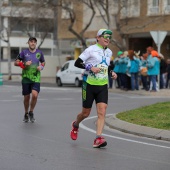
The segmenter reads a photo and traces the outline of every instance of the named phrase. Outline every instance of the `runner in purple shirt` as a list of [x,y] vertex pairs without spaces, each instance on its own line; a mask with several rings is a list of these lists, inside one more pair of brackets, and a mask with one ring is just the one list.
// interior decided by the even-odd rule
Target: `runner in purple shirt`
[[14,63],[15,66],[18,66],[22,68],[22,93],[24,96],[24,107],[25,109],[24,122],[28,122],[29,120],[32,122],[36,121],[35,120],[33,111],[37,102],[38,95],[40,91],[40,87],[41,69],[42,71],[45,65],[45,61],[43,53],[38,49],[36,49],[37,41],[38,40],[34,37],[30,37],[28,41],[29,48],[22,51],[17,57]]

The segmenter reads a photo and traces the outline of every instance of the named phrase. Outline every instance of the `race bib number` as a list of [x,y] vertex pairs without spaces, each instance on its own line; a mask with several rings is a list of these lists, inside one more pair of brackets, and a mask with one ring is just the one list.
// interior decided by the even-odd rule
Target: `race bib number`
[[87,79],[87,82],[92,85],[104,85],[108,83],[108,66],[103,64],[98,64],[96,67],[100,69],[100,71],[101,72],[97,73],[96,74],[91,71],[90,72]]

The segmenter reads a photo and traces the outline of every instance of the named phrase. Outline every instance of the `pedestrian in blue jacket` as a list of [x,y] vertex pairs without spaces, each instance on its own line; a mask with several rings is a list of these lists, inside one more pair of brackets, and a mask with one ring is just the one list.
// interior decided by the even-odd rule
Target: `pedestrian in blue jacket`
[[128,80],[127,82],[128,78],[127,80],[128,77],[126,73],[127,73],[127,66],[129,59],[129,57],[123,53],[123,56],[122,54],[119,61],[120,65],[119,63],[120,74],[121,84],[121,89],[127,91],[128,89]]
[[158,58],[159,56],[157,52],[158,51],[153,50],[149,51],[151,50],[147,49],[148,54],[149,54],[147,58],[147,62],[146,67],[148,68],[148,72],[147,72],[149,77],[150,85],[152,85],[152,87],[150,87],[151,91],[152,92],[156,92],[157,90],[156,86],[157,82],[157,76],[159,75],[160,71],[160,62]]
[[141,63],[139,58],[136,57],[134,52],[133,50],[129,50],[128,52],[129,58],[130,59],[128,64],[128,68],[129,72],[131,75],[131,90],[139,90],[139,78],[138,80],[139,76],[139,72]]
[[121,88],[121,80],[120,67],[120,59],[123,54],[123,52],[122,51],[118,51],[117,56],[114,60],[113,63],[114,61],[114,67],[113,71],[117,74],[117,80],[116,78],[117,84],[117,88]]
[[144,90],[148,91],[149,90],[149,86],[148,77],[146,65],[147,61],[148,54],[146,53],[144,53],[141,57],[141,69],[144,68],[145,68],[145,70],[146,72],[142,74],[141,72],[141,79],[143,87]]

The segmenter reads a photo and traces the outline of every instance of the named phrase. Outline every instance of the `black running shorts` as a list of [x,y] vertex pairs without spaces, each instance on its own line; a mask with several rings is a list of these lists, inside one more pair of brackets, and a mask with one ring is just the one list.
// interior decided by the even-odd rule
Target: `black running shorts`
[[92,85],[89,84],[84,81],[83,80],[82,89],[82,103],[84,104],[82,104],[84,108],[92,108],[93,101],[95,100],[96,104],[99,103],[106,103],[107,105],[108,101],[108,86],[107,84],[102,86]]
[[32,91],[33,90],[37,91],[39,94],[40,90],[40,83],[22,83],[22,95],[29,95]]

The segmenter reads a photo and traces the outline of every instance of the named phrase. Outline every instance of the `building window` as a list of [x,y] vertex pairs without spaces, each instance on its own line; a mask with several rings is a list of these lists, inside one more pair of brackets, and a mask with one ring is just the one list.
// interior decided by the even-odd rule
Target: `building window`
[[33,31],[34,27],[35,26],[31,23],[27,22],[28,21],[21,19],[23,18],[12,18],[11,16],[10,20],[11,28],[12,31],[19,31],[23,32],[28,31]]
[[164,15],[165,14],[169,15],[170,13],[170,0],[166,0],[168,1],[163,1],[162,11],[164,11]]
[[161,9],[159,2],[160,4],[159,0],[148,0],[148,15],[160,15],[161,14],[160,11],[160,7]]
[[159,0],[153,0],[153,7],[158,7],[159,5]]
[[128,16],[131,17],[138,17],[140,14],[140,4],[139,0],[131,0],[129,1],[128,2],[128,9],[129,7],[128,12]]
[[17,55],[18,57],[19,52],[19,48],[15,47],[11,47],[11,58],[12,60],[16,59]]
[[21,18],[10,18],[11,26],[11,30],[14,32],[30,32],[28,33],[37,32],[35,33],[40,32],[46,32],[44,33],[48,32],[52,33],[53,31],[53,20],[49,19],[48,20],[42,19],[36,20],[38,21],[34,24],[25,19],[24,20]]
[[123,6],[121,10],[121,13],[120,18],[123,19],[129,17],[127,18],[136,17],[140,16],[140,1],[138,0],[134,0],[124,1],[122,0],[121,3]]
[[167,5],[170,6],[170,0],[167,0]]
[[40,49],[45,56],[51,56],[51,49],[46,49],[42,48]]

